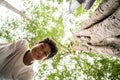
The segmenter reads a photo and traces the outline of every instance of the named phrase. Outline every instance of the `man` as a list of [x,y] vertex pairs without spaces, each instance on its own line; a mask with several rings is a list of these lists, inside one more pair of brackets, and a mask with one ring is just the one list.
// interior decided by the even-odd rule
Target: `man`
[[25,40],[24,39],[22,40],[17,41],[13,43],[7,44],[0,46],[0,80],[32,80],[34,75],[34,71],[33,70],[32,65],[35,59],[36,60],[43,60],[51,58],[56,54],[58,50],[57,49],[56,45],[53,41],[48,38],[47,38],[42,41],[41,41],[37,44],[30,50],[28,46],[28,42]]

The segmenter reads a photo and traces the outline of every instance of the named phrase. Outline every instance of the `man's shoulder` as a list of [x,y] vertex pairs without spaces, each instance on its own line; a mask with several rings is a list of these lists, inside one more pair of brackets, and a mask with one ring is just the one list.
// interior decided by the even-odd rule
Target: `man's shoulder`
[[16,41],[20,41],[29,42],[25,39],[20,39]]
[[27,40],[25,39],[19,39],[21,40],[17,40],[16,43],[17,47],[26,47],[24,46],[28,47],[29,44]]
[[25,39],[20,39],[15,42],[19,43],[27,43],[29,42]]

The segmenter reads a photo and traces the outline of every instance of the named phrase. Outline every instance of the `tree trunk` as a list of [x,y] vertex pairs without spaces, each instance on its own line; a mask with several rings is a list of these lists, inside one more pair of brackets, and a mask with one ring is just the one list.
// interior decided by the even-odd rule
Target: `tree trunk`
[[32,21],[28,16],[19,10],[14,7],[6,1],[4,0],[0,0],[0,5],[1,5],[7,8],[20,15],[24,18],[30,21]]
[[75,45],[77,50],[81,50],[86,51],[94,52],[102,54],[106,54],[108,55],[120,57],[120,0],[103,0],[103,1],[98,7],[95,11],[90,18],[91,19],[86,20],[79,29],[78,28],[74,34],[74,39],[75,41],[73,42],[79,42],[79,45]]

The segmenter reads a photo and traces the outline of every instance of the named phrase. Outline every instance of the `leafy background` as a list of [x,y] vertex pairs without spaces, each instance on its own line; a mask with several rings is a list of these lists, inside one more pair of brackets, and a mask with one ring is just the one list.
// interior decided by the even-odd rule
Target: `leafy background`
[[[45,61],[44,62],[40,61],[39,62],[35,62],[34,71],[35,69],[35,75],[34,80],[120,80],[120,60],[119,58],[107,56],[99,55],[95,53],[79,51],[74,51],[74,49],[70,44],[72,37],[72,35],[76,28],[80,27],[80,26],[84,20],[85,21],[92,13],[96,8],[100,2],[101,1],[97,0],[96,1],[94,5],[91,9],[87,11],[82,8],[82,4],[74,13],[69,13],[68,9],[69,5],[69,1],[67,0],[20,0],[22,7],[22,11],[29,16],[32,20],[33,21],[29,21],[9,10],[5,9],[5,15],[4,17],[1,13],[0,16],[0,43],[7,42],[12,42],[19,39],[23,39],[23,38],[28,40],[30,44],[30,48],[37,42],[42,39],[46,37],[49,37],[56,41],[59,51],[57,55],[53,58]],[[3,9],[3,7],[0,8]]]

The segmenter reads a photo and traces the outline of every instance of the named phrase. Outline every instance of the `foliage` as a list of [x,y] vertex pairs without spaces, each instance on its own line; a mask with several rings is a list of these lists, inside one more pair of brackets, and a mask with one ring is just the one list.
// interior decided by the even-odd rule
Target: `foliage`
[[91,15],[93,11],[97,8],[99,4],[102,0],[95,0],[94,4],[93,5],[90,10],[87,10],[83,9],[83,5],[85,4],[81,4],[74,13],[75,17],[76,15],[77,17],[82,15],[86,13],[90,15],[89,16]]
[[[119,58],[103,56],[94,53],[90,53],[81,51],[74,51],[74,50],[70,45],[70,40],[68,39],[63,42],[63,39],[65,35],[65,30],[67,26],[67,29],[71,26],[75,27],[81,24],[79,17],[80,17],[87,13],[89,15],[91,14],[92,10],[88,11],[88,12],[82,9],[82,7],[79,7],[77,11],[73,14],[68,15],[64,8],[65,6],[64,7],[63,1],[67,3],[65,5],[68,4],[67,0],[64,1],[65,0],[39,0],[36,4],[34,1],[28,0],[23,0],[23,5],[24,3],[25,8],[24,12],[29,15],[31,15],[32,21],[28,21],[21,18],[20,19],[14,18],[12,19],[8,17],[9,18],[4,19],[1,17],[0,34],[0,39],[5,40],[7,41],[5,42],[10,42],[15,40],[24,38],[28,40],[31,44],[30,43],[30,47],[34,45],[34,43],[35,43],[42,39],[46,37],[49,37],[55,40],[58,46],[59,51],[57,55],[53,58],[43,62],[41,60],[37,69],[38,69],[35,75],[35,80],[120,80],[120,60]],[[97,1],[94,7],[93,6],[93,10],[99,2],[99,0],[95,0]],[[58,12],[56,17],[55,12]],[[58,13],[60,13],[59,17],[58,14]],[[69,16],[73,15],[72,16],[72,17]],[[78,20],[78,21],[76,20],[77,18]],[[15,16],[17,15],[12,15]]]
[[[49,61],[48,63],[47,61],[43,63],[43,62],[40,63],[41,65],[38,72],[40,74],[36,74],[40,77],[37,79],[45,80],[43,79],[52,80],[119,80],[120,78],[120,71],[119,73],[120,69],[119,67],[120,65],[120,59],[118,58],[112,57],[108,57],[92,53],[84,52],[78,52],[74,54],[70,54],[68,55],[64,53],[63,54],[56,57],[57,59],[58,60],[54,59],[53,60],[50,65]],[[47,73],[49,74],[46,74]]]

